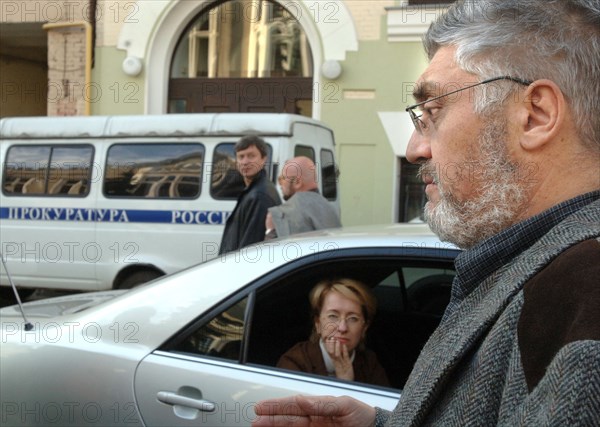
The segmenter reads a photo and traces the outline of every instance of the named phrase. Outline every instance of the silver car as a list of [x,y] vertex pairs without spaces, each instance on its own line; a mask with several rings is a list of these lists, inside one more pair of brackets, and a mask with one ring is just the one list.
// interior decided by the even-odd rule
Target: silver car
[[[237,426],[250,424],[254,418],[253,404],[258,400],[295,394],[346,395],[392,410],[420,349],[438,323],[449,298],[454,259],[459,250],[441,242],[423,225],[394,225],[315,232],[255,245],[129,290],[79,294],[25,303],[22,314],[17,305],[0,310],[1,331],[0,362],[1,425]],[[391,382],[389,388],[276,368],[277,359],[298,341],[306,340],[311,330],[308,291],[320,279],[339,276],[356,278],[370,285],[378,299],[378,314],[367,334],[367,346],[375,351]],[[34,328],[26,331],[24,316]]]

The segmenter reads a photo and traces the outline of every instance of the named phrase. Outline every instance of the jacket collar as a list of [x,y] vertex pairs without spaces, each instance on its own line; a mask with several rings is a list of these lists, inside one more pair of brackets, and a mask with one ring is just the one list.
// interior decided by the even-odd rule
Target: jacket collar
[[449,315],[460,303],[470,293],[487,277],[506,264],[532,245],[559,223],[569,216],[596,200],[600,199],[600,191],[593,191],[563,202],[540,214],[518,223],[487,239],[470,249],[459,254],[455,261],[456,277],[452,287],[452,298],[444,316]]

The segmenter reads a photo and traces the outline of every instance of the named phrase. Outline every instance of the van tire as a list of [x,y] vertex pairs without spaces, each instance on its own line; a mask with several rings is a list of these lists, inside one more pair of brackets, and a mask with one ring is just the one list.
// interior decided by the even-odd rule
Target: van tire
[[130,289],[136,286],[150,281],[164,275],[156,270],[140,270],[142,271],[137,271],[125,277],[118,285],[118,289]]

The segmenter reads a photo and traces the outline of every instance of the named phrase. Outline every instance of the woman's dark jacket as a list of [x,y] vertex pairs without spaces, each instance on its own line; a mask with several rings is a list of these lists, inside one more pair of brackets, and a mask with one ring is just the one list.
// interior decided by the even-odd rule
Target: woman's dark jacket
[[[304,341],[297,344],[285,353],[279,360],[277,366],[281,368],[327,376],[327,371],[320,347],[318,342]],[[386,373],[380,364],[375,353],[369,349],[362,350],[356,349],[353,365],[355,381],[384,386],[390,386]]]

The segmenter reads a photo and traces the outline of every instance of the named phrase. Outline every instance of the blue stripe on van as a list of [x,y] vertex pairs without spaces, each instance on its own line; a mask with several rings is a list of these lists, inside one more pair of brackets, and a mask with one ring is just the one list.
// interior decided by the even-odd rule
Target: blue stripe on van
[[149,210],[113,209],[65,208],[14,207],[0,207],[0,219],[4,220],[35,221],[65,221],[88,222],[133,223],[155,223],[224,225],[230,213],[229,211],[207,211],[185,210]]

